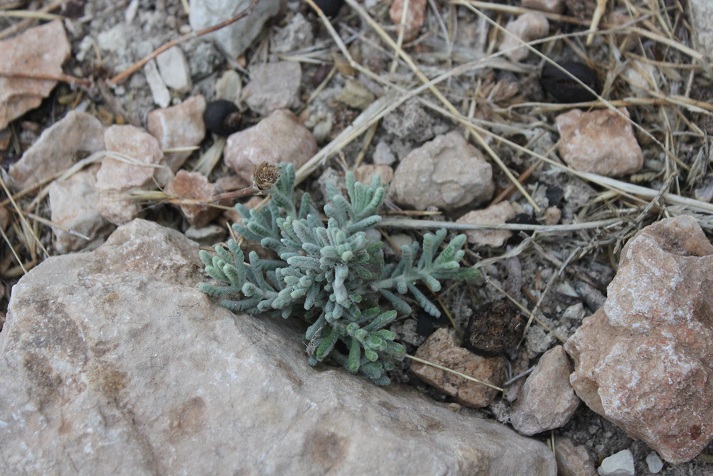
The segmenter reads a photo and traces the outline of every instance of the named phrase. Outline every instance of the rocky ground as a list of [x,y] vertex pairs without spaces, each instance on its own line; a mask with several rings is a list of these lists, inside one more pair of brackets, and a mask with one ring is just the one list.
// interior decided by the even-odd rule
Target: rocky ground
[[[205,453],[187,450],[191,438],[214,443],[224,454],[238,454],[226,441],[235,435],[210,433],[211,426],[230,420],[241,432],[270,429],[247,450],[252,465],[271,472],[297,471],[314,464],[313,472],[374,470],[347,449],[355,447],[389,448],[410,460],[381,471],[430,467],[435,472],[474,474],[491,464],[491,474],[529,474],[523,467],[550,474],[555,450],[560,474],[636,474],[696,475],[713,473],[713,361],[710,286],[713,180],[711,163],[713,31],[705,21],[713,12],[705,0],[652,2],[633,0],[394,1],[350,0],[330,12],[331,2],[317,2],[331,18],[317,16],[311,2],[260,0],[245,20],[196,38],[190,35],[235,16],[251,2],[106,0],[51,2],[0,0],[0,87],[0,152],[2,156],[2,322],[3,381],[8,381],[0,412],[2,442],[45,428],[42,449],[66,433],[100,447],[109,440],[89,438],[79,421],[103,420],[101,434],[117,431],[132,467],[168,472],[194,464],[171,452],[204,459]],[[394,390],[380,389],[338,370],[300,368],[301,349],[288,343],[298,335],[289,328],[238,318],[239,333],[286,349],[272,360],[241,342],[225,313],[206,324],[196,315],[224,312],[191,291],[202,277],[191,255],[198,250],[185,236],[207,249],[229,237],[227,224],[238,219],[224,195],[251,185],[253,166],[263,161],[294,163],[301,188],[323,204],[324,185],[351,170],[364,182],[376,173],[390,186],[381,231],[390,253],[439,226],[468,233],[467,265],[479,267],[482,279],[448,286],[436,298],[446,317],[403,316],[391,327],[412,356],[488,382],[494,389],[409,358],[392,375]],[[35,454],[15,442],[2,452],[6,466],[43,472],[63,451],[47,449]],[[188,293],[170,312],[185,319],[170,333],[170,318],[154,323],[150,312],[119,323],[133,312],[132,293],[154,310],[173,295]],[[201,382],[235,381],[209,368],[241,368],[240,384],[257,390],[222,399],[218,383],[206,391]],[[313,421],[304,416],[328,399],[307,389],[322,385],[337,402],[379,410],[335,418],[341,406],[322,408]],[[195,360],[161,363],[174,380],[144,371],[145,362],[174,348]],[[138,388],[164,389],[187,373],[195,374],[171,397],[169,413]],[[387,429],[388,438],[363,442],[348,429],[369,430],[364,420]],[[223,410],[239,399],[256,408],[254,422]],[[276,416],[282,400],[306,410]],[[234,102],[237,110],[211,109],[218,98]],[[145,63],[135,63],[164,45],[173,47]],[[40,316],[62,316],[55,327],[43,325]],[[470,454],[464,439],[480,440],[479,451]],[[232,354],[257,363],[252,374]],[[83,316],[85,305],[95,310],[96,322]],[[80,447],[67,444],[66,451],[79,458]],[[474,431],[482,419],[500,422]],[[409,385],[432,400],[424,404]],[[331,421],[332,433],[314,422]],[[285,432],[299,435],[275,444]],[[104,415],[86,409],[109,406]],[[155,348],[142,332],[161,342]],[[514,444],[529,450],[508,453]],[[90,459],[74,467],[91,468]],[[383,446],[405,440],[404,447]],[[295,451],[292,462],[281,453]]]

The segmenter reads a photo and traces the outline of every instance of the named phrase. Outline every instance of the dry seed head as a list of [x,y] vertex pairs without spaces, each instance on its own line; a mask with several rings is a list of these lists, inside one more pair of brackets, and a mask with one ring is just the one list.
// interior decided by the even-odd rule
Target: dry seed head
[[280,177],[280,172],[281,168],[279,166],[271,164],[267,162],[263,162],[253,168],[253,181],[255,185],[259,190],[263,191],[270,190]]

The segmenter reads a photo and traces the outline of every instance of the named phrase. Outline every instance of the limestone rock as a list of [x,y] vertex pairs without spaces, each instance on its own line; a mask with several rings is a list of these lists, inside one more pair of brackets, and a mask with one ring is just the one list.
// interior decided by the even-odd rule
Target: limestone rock
[[[29,29],[10,39],[0,42],[0,72],[15,74],[58,76],[63,73],[61,66],[70,55],[71,47],[61,21],[57,20]],[[43,98],[48,96],[58,81],[51,80],[37,80],[24,77],[15,77],[0,75],[0,130],[4,129],[10,121],[39,106]]]
[[[559,150],[560,155],[567,164],[576,170],[614,177],[635,173],[643,167],[643,153],[635,138],[631,124],[624,118],[613,111],[607,109],[585,112],[577,109],[567,112],[556,117],[556,124],[561,136]],[[628,118],[629,114],[625,107],[618,109]]]
[[[202,116],[206,106],[206,101],[202,95],[197,95],[184,101],[179,105],[163,109],[157,109],[149,112],[147,120],[147,130],[158,140],[162,150],[183,147],[191,147],[199,145],[205,137],[205,127]],[[174,173],[182,166],[190,155],[192,151],[165,152],[165,160],[167,164]]]
[[713,323],[709,315],[713,306],[713,273],[713,248],[693,217],[680,216],[658,222],[645,228],[629,241],[622,251],[618,272],[608,288],[608,296],[604,306],[593,315],[584,319],[583,324],[565,344],[565,348],[575,362],[575,370],[570,379],[575,392],[592,410],[616,424],[632,437],[642,440],[669,462],[680,463],[691,460],[713,439],[713,347],[709,344],[713,339]]
[[54,180],[49,187],[49,199],[52,221],[70,230],[78,232],[88,237],[89,241],[58,228],[53,229],[53,243],[56,251],[62,254],[87,248],[95,238],[101,238],[101,231],[107,228],[108,223],[101,215],[96,208],[97,197],[96,184],[96,178],[97,166],[90,169],[80,171],[65,180]]
[[[427,0],[409,0],[404,25],[404,32],[403,37],[404,41],[409,41],[417,37],[420,29],[425,20]],[[391,5],[389,12],[391,20],[397,28],[401,26],[401,21],[403,16],[404,0],[394,0]]]
[[463,412],[455,413],[405,387],[380,388],[341,369],[329,367],[312,368],[306,362],[300,331],[282,320],[233,315],[195,288],[202,277],[197,246],[179,233],[140,219],[118,229],[97,251],[49,258],[24,276],[14,288],[5,327],[0,335],[0,422],[0,445],[4,452],[3,471],[9,474],[112,474],[183,474],[423,474],[556,475],[554,457],[544,444],[518,435],[500,424]]
[[522,0],[522,7],[527,8],[538,10],[550,13],[563,14],[565,7],[563,0]]
[[[260,0],[251,14],[228,26],[206,36],[213,41],[220,50],[233,59],[235,59],[243,53],[260,33],[266,21],[280,11],[280,0]],[[212,26],[231,18],[247,8],[251,0],[190,0],[189,24],[193,30],[198,30]]]
[[511,414],[511,422],[514,428],[519,432],[526,435],[533,435],[548,430],[562,427],[567,423],[579,405],[580,401],[573,391],[569,381],[569,376],[571,368],[568,358],[562,346],[557,346],[545,353],[532,373],[527,379],[520,392]]
[[127,223],[132,219],[137,216],[140,210],[138,203],[126,196],[124,192],[137,189],[154,189],[156,185],[165,186],[172,176],[170,169],[166,166],[163,154],[156,138],[139,128],[129,125],[119,126],[115,125],[106,129],[104,138],[107,150],[120,153],[132,162],[121,161],[111,157],[105,157],[97,174],[97,188],[100,192],[97,208],[103,216],[112,223],[119,225]]
[[626,449],[619,452],[604,459],[598,470],[598,474],[601,476],[635,476],[635,469],[633,456],[630,450]]
[[310,131],[300,124],[295,115],[288,110],[278,110],[252,127],[233,134],[228,138],[224,154],[224,160],[245,182],[251,183],[252,168],[264,161],[274,164],[280,162],[293,163],[297,169],[309,160],[317,151],[317,143]]
[[499,51],[504,51],[506,56],[511,60],[516,62],[526,59],[530,52],[528,48],[521,44],[521,42],[528,42],[543,38],[549,33],[549,22],[544,14],[537,12],[528,12],[519,16],[518,18],[507,23],[506,30],[513,35],[508,35],[504,34],[502,41],[499,47]]
[[[505,362],[503,357],[481,357],[457,345],[454,333],[446,328],[438,328],[419,348],[416,353],[416,357],[478,379],[495,386],[501,387],[505,379]],[[485,407],[490,404],[498,393],[495,389],[424,364],[414,362],[411,368],[413,374],[443,392],[454,397],[461,403],[466,406],[477,408]]]
[[[212,197],[218,194],[215,185],[211,184],[205,176],[197,172],[189,172],[184,170],[180,170],[166,188],[166,192],[180,198],[197,200],[203,202],[210,202]],[[206,226],[223,211],[219,208],[201,204],[187,204],[181,203],[177,205],[192,226],[199,228]]]
[[70,111],[65,117],[44,131],[40,137],[23,155],[21,159],[10,167],[9,174],[12,179],[12,186],[18,190],[30,187],[68,169],[78,160],[99,151],[104,150],[104,128],[98,119],[84,112]]
[[430,206],[450,210],[469,204],[477,205],[491,198],[494,190],[491,165],[484,160],[480,151],[466,142],[458,132],[454,131],[440,136],[416,149],[403,158],[396,170],[390,191],[394,200],[401,204],[424,210]]
[[593,460],[587,451],[583,446],[575,446],[569,438],[565,437],[555,437],[555,452],[558,470],[558,476],[597,476]]
[[156,57],[156,61],[160,75],[167,87],[179,93],[186,93],[190,91],[192,87],[192,83],[189,65],[184,53],[182,49],[178,46],[174,46]]
[[293,61],[285,61],[273,63],[264,63],[250,69],[250,81],[243,91],[245,101],[250,109],[265,117],[276,110],[294,108],[300,105],[299,93],[301,81],[301,67],[299,62]]
[[169,91],[160,74],[155,60],[151,59],[144,67],[144,71],[145,77],[151,91],[154,103],[160,107],[165,108],[170,104],[171,96]]
[[713,5],[707,0],[690,0],[691,18],[694,29],[696,41],[699,51],[710,59],[713,59]]
[[[474,224],[503,224],[516,216],[516,212],[507,200],[484,209],[472,211],[460,217],[456,223]],[[479,246],[501,247],[513,234],[507,230],[485,230],[483,231],[475,230],[473,231],[466,231],[469,243]]]

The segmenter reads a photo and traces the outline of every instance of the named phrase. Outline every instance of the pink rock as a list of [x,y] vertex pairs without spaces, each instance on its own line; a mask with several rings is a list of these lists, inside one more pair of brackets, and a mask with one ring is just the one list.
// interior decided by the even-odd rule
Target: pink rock
[[[475,225],[482,224],[503,224],[515,217],[516,213],[508,201],[504,201],[484,209],[472,211],[460,217],[456,222]],[[486,231],[466,231],[469,243],[479,246],[501,247],[513,234],[507,230],[488,230]]]
[[[177,197],[188,199],[193,199],[205,202],[210,202],[211,198],[217,194],[216,186],[211,184],[205,176],[197,172],[188,172],[184,170],[180,170],[169,184],[166,189],[168,193]],[[200,204],[177,204],[188,220],[190,224],[197,228],[203,227],[207,225],[223,211],[218,208]]]
[[46,180],[72,166],[77,160],[98,151],[104,150],[104,128],[98,119],[89,114],[83,112],[71,111],[61,120],[45,130],[35,144],[27,150],[19,161],[11,166],[9,173],[14,188],[19,190],[27,188]]
[[563,13],[565,8],[564,0],[522,0],[522,7],[527,8],[533,9],[550,13],[554,13],[559,14]]
[[[425,20],[426,8],[427,0],[409,0],[408,9],[404,26],[405,30],[403,35],[404,41],[409,41],[413,39],[418,35],[419,31]],[[403,14],[404,0],[394,0],[389,11],[391,20],[398,27],[400,27]]]
[[317,143],[311,132],[301,124],[293,113],[287,110],[278,110],[252,127],[231,135],[228,139],[224,153],[224,160],[240,177],[248,183],[252,183],[251,177],[253,167],[264,161],[274,164],[281,162],[294,164],[296,170],[309,160],[317,151]]
[[[202,117],[206,104],[205,99],[201,94],[188,99],[176,106],[163,109],[157,109],[148,113],[147,128],[150,134],[158,139],[160,145],[163,150],[182,147],[189,147],[198,146],[205,136],[205,127]],[[191,155],[191,150],[181,152],[171,152],[165,153],[165,161],[174,173],[182,166],[187,158]]]
[[528,42],[543,38],[549,33],[549,22],[544,14],[536,12],[528,12],[521,15],[515,20],[508,22],[505,29],[513,35],[504,34],[502,41],[499,47],[499,51],[508,51],[504,54],[512,61],[520,61],[525,59],[529,54],[529,49],[521,44],[521,42]]
[[[446,328],[438,328],[416,352],[416,357],[478,379],[499,387],[503,384],[505,377],[505,360],[501,357],[485,358],[472,353],[456,344],[455,336],[453,332]],[[410,370],[419,378],[443,392],[454,397],[463,405],[476,408],[481,408],[490,404],[498,393],[495,389],[424,364],[414,362]]]
[[669,463],[681,463],[693,459],[713,438],[713,322],[710,317],[713,306],[713,248],[694,218],[686,215],[658,222],[645,228],[627,243],[622,252],[618,273],[608,288],[608,297],[603,307],[584,321],[582,327],[565,343],[565,348],[575,362],[575,370],[569,379],[578,396],[593,410],[619,426],[632,437],[643,440]]
[[491,198],[494,190],[491,165],[485,161],[480,151],[471,145],[457,132],[453,132],[439,136],[408,154],[400,163],[395,172],[390,191],[395,202],[422,210],[432,205],[445,210],[450,210],[469,204],[477,205]]
[[555,437],[555,454],[557,465],[558,476],[598,476],[592,459],[584,446],[575,446],[569,438],[565,437]]
[[393,178],[394,172],[392,168],[387,165],[379,165],[365,164],[358,167],[355,171],[355,177],[358,182],[370,184],[374,176],[378,175],[382,184],[389,184]]
[[567,423],[579,405],[580,401],[575,394],[569,381],[569,377],[571,370],[570,362],[562,346],[557,346],[545,353],[541,358],[536,368],[527,379],[512,410],[511,423],[518,432],[525,435],[533,435],[544,431],[561,427]]
[[[60,76],[63,72],[61,66],[70,54],[71,48],[61,21],[57,20],[32,28],[13,38],[0,42],[0,72],[11,74],[23,74],[41,76]],[[38,80],[25,77],[0,76],[0,130],[4,129],[9,122],[41,104],[43,98],[47,97],[58,81],[51,80]]]
[[293,61],[283,61],[285,62],[268,63],[260,64],[250,69],[250,81],[244,89],[245,100],[250,109],[264,116],[280,109],[299,107],[300,103],[299,93],[301,82],[301,67],[299,62]]
[[89,241],[58,228],[53,229],[55,251],[61,254],[82,250],[101,244],[102,238],[102,231],[108,232],[107,222],[101,215],[96,207],[97,200],[96,181],[97,165],[88,169],[78,172],[65,180],[54,180],[49,187],[49,199],[52,221],[66,228],[80,233],[88,237]]
[[97,188],[100,192],[97,207],[102,216],[112,223],[119,225],[126,224],[138,215],[140,208],[138,203],[127,195],[128,191],[140,189],[148,190],[153,189],[157,186],[165,186],[172,177],[171,170],[166,166],[162,151],[156,138],[139,128],[129,125],[119,126],[115,125],[108,128],[104,137],[107,150],[120,153],[134,163],[118,160],[111,157],[105,157],[97,174]]
[[587,112],[575,109],[556,117],[556,124],[561,136],[559,147],[560,156],[570,166],[576,170],[614,177],[635,173],[640,170],[643,165],[643,153],[635,138],[630,122],[625,119],[630,117],[626,108],[619,108],[625,118],[611,110],[606,109]]

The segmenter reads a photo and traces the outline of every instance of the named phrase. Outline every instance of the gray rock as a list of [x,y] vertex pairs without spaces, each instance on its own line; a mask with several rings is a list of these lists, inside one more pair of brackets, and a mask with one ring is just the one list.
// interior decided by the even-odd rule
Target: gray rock
[[[241,55],[250,45],[255,38],[259,35],[265,22],[271,17],[277,14],[280,8],[280,0],[260,0],[252,13],[229,26],[207,36],[228,56],[234,59]],[[247,8],[251,0],[190,0],[189,24],[195,31],[217,24],[230,18]]]
[[284,61],[285,62],[265,63],[251,68],[250,81],[244,89],[243,94],[248,107],[259,114],[265,116],[278,109],[297,108],[300,104],[299,92],[301,81],[301,67],[298,62]]
[[90,169],[80,171],[65,180],[54,180],[49,187],[49,199],[51,214],[51,220],[67,229],[80,233],[88,237],[88,241],[78,236],[58,228],[53,228],[53,243],[56,251],[61,254],[84,249],[97,237],[101,238],[101,231],[105,229],[108,223],[101,215],[95,207],[97,198],[96,183],[96,172],[97,166]]
[[299,12],[293,16],[285,27],[277,30],[271,39],[272,42],[271,53],[288,53],[312,45],[314,40],[313,36],[312,26],[308,20]]
[[631,451],[627,449],[619,452],[604,459],[597,471],[600,476],[635,476],[634,460]]
[[432,205],[445,210],[450,210],[470,204],[476,205],[490,199],[494,190],[491,165],[484,160],[480,151],[471,145],[457,132],[453,131],[445,135],[437,137],[432,141],[413,151],[403,158],[395,172],[390,191],[395,202],[422,210]]
[[192,87],[192,83],[190,71],[188,63],[182,49],[178,46],[174,46],[156,57],[156,62],[162,79],[166,86],[179,93],[186,93],[190,91]]
[[165,108],[170,104],[171,100],[170,93],[160,74],[155,60],[151,59],[144,67],[144,73],[152,95],[154,103],[160,107]]
[[414,474],[555,475],[554,455],[542,443],[519,436],[499,423],[487,421],[465,412],[455,413],[405,387],[379,388],[338,368],[311,368],[306,362],[300,333],[284,321],[232,315],[195,288],[202,278],[196,245],[179,233],[139,219],[118,229],[97,251],[49,258],[22,278],[14,289],[0,343],[3,364],[0,368],[0,445],[3,449],[5,474],[117,474]]
[[389,132],[404,140],[415,142],[419,144],[424,142],[433,138],[433,120],[430,115],[423,110],[416,100],[410,100],[396,110],[385,117],[383,123],[384,128]]
[[709,59],[713,59],[713,4],[708,0],[690,0],[691,16],[692,22],[694,29],[696,42],[700,53],[706,55]]
[[217,81],[215,86],[216,94],[216,99],[223,99],[228,100],[237,104],[240,102],[242,93],[242,80],[240,75],[234,70],[226,70]]
[[381,139],[377,144],[374,151],[372,158],[373,162],[377,165],[391,165],[396,162],[396,158],[390,148],[388,144]]
[[83,112],[71,111],[62,119],[44,131],[40,137],[23,155],[21,159],[10,167],[9,174],[13,188],[18,190],[30,187],[47,179],[71,167],[78,159],[104,149],[104,128],[98,119],[89,114]]
[[526,435],[533,435],[548,430],[558,428],[567,423],[579,405],[580,401],[569,383],[569,376],[571,368],[568,358],[562,346],[557,346],[544,354],[533,372],[527,379],[512,410],[511,421],[514,428],[519,432]]

